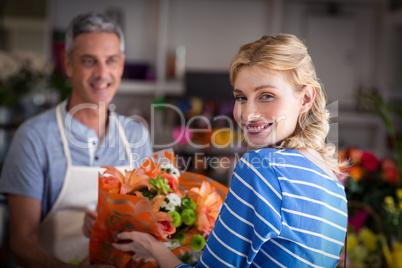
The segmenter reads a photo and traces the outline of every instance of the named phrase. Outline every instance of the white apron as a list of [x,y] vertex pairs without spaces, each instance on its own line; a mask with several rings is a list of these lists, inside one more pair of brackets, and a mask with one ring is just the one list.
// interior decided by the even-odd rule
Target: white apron
[[[103,171],[100,167],[86,166],[73,166],[61,114],[61,106],[60,103],[56,109],[56,116],[67,162],[67,169],[62,189],[54,204],[48,214],[40,225],[39,230],[39,239],[44,248],[54,257],[59,260],[67,263],[73,260],[82,260],[88,256],[89,252],[89,239],[85,237],[82,231],[82,227],[84,222],[84,213],[86,209],[96,210],[98,195],[98,173]],[[120,137],[125,145],[126,153],[130,163],[131,154],[125,134],[117,119],[115,122],[118,128]],[[129,166],[119,166],[119,170],[129,169]]]

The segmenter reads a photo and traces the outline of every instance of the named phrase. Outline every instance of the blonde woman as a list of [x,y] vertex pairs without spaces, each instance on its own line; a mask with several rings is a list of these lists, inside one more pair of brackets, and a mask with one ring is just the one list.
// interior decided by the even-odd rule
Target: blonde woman
[[[329,127],[325,97],[306,47],[297,37],[287,34],[281,34],[277,36],[264,36],[259,40],[242,46],[232,62],[230,70],[235,101],[234,116],[252,150],[243,155],[234,171],[229,191],[215,225],[209,237],[197,267],[334,267],[339,263],[347,229],[347,202],[342,184],[337,180],[336,175],[339,171],[334,146],[325,142]],[[189,267],[182,263],[156,239],[149,234],[134,232],[119,233],[118,239],[133,241],[126,244],[113,244],[118,250],[135,252],[133,258],[156,259],[161,267]]]

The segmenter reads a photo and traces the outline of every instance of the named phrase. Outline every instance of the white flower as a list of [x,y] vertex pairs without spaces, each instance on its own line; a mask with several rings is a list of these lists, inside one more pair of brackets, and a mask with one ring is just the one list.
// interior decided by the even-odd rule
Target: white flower
[[177,194],[173,193],[172,193],[167,196],[167,197],[169,201],[169,203],[173,204],[175,206],[179,206],[181,203],[181,199]]
[[23,70],[24,70],[35,76],[44,77],[50,75],[53,69],[52,64],[48,60],[41,56],[37,54],[31,52],[21,51],[14,51],[10,53],[6,53],[0,50],[0,81],[5,81],[11,77],[18,74]]
[[0,82],[5,82],[11,77],[18,74],[20,72],[21,68],[18,62],[11,57],[7,54],[0,51]]
[[161,208],[163,208],[170,211],[175,211],[176,206],[173,203],[169,202],[163,201],[161,205]]
[[49,61],[48,61],[43,57],[39,55],[32,52],[26,51],[12,51],[11,55],[21,66],[23,68],[29,72],[35,75],[42,76],[50,75],[52,71],[52,66]]
[[168,205],[166,207],[167,210],[171,211],[175,211],[176,210],[176,206],[172,203],[168,203]]
[[165,172],[175,177],[177,184],[180,176],[180,171],[175,167],[173,163],[169,162],[165,162],[161,164],[161,169]]
[[1,94],[0,103],[2,105],[15,105],[18,101],[20,97],[37,89],[41,89],[44,82],[48,79],[52,72],[53,68],[52,63],[40,55],[31,52],[21,51],[16,51],[8,53],[0,51],[0,96]]
[[164,200],[161,204],[162,209],[163,208],[166,208],[168,205],[169,204],[165,201]]

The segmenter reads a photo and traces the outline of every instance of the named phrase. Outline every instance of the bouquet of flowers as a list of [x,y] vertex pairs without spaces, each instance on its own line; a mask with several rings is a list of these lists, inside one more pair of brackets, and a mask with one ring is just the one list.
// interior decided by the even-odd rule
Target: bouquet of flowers
[[188,172],[180,172],[177,168],[173,152],[168,150],[160,152],[147,159],[139,168],[122,173],[114,167],[106,166],[103,174],[99,174],[99,195],[97,211],[98,217],[92,231],[90,242],[90,262],[97,264],[111,264],[117,267],[154,267],[157,263],[136,263],[131,259],[131,255],[112,248],[111,243],[116,241],[115,235],[123,231],[135,230],[150,233],[163,242],[176,255],[202,250],[205,244],[206,238],[210,233],[219,213],[220,208],[227,193],[228,188],[204,176]]

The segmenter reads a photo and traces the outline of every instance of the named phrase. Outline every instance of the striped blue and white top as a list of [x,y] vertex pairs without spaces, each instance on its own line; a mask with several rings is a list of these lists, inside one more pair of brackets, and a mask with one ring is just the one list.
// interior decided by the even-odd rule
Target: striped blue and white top
[[[295,150],[262,149],[255,151],[251,151],[245,154],[236,165],[230,188],[216,223],[209,237],[197,267],[335,267],[339,262],[347,230],[347,202],[343,185],[333,179],[317,166],[299,152]],[[180,268],[189,267],[188,265],[179,265]]]

